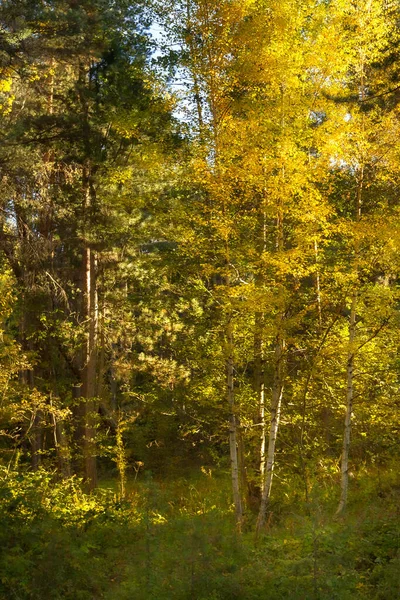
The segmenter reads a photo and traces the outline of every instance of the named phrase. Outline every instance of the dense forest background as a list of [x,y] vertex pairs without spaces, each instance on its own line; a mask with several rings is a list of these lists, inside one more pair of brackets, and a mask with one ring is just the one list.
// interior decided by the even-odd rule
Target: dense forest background
[[0,597],[8,600],[249,599],[397,599],[400,595],[400,482],[399,478],[400,378],[400,3],[390,0],[138,0],[2,0],[0,8]]

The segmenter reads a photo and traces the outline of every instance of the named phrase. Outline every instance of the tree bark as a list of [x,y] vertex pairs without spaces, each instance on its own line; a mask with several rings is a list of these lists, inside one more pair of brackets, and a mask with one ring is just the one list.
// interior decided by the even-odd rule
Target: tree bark
[[265,373],[263,339],[263,328],[264,314],[256,311],[255,318],[254,350],[255,360],[255,366],[254,383],[258,404],[258,421],[260,428],[260,447],[259,462],[261,488],[263,487],[265,476],[266,450],[266,431],[265,404]]
[[[274,352],[274,373],[272,386],[270,418],[270,422],[265,470],[265,475],[259,512],[256,527],[256,534],[258,535],[265,523],[271,492],[272,483],[275,459],[275,450],[280,418],[281,407],[284,384],[284,356],[285,342],[283,334],[283,326],[285,318],[285,311],[281,308],[277,317],[277,331]],[[281,199],[278,209],[276,224],[276,252],[281,254],[284,250],[284,232],[283,205]],[[282,167],[282,184],[285,180],[285,171]],[[282,108],[282,128],[284,127],[283,112]],[[283,285],[281,281],[278,286],[282,289]],[[282,105],[283,107],[283,94],[282,96]]]
[[345,509],[347,503],[349,472],[349,456],[351,433],[354,393],[354,368],[355,356],[354,345],[356,334],[356,320],[357,298],[357,292],[354,292],[352,299],[349,332],[349,349],[346,372],[347,377],[346,398],[346,411],[342,453],[341,468],[341,493],[339,505],[336,513],[339,514]]
[[[199,137],[202,142],[204,123],[201,96],[201,89],[198,74],[198,70],[195,66],[191,71],[193,79],[193,85],[194,99],[196,107],[199,130]],[[186,40],[189,48],[194,66],[196,63],[196,50],[192,28],[193,29],[191,13],[190,0],[187,0],[186,5],[186,10],[187,22],[186,26],[187,32]]]
[[226,363],[227,385],[227,397],[230,410],[229,427],[229,442],[230,450],[231,470],[232,486],[235,511],[236,524],[240,527],[243,515],[242,502],[240,488],[240,475],[238,455],[238,442],[237,419],[235,407],[234,380],[233,338],[232,324],[228,322],[226,338],[227,336],[228,356]]
[[58,466],[61,476],[65,479],[71,477],[70,451],[63,421],[58,419],[57,416],[56,410],[53,409],[53,405],[52,394],[50,394],[50,403],[53,426],[54,445],[56,450]]
[[318,317],[319,325],[322,326],[322,312],[321,291],[320,276],[319,265],[318,244],[316,240],[314,240],[314,250],[316,270],[315,277],[316,296],[318,312]]
[[43,430],[42,426],[43,418],[43,414],[41,410],[36,410],[33,422],[31,442],[31,461],[32,469],[36,470],[40,467],[42,462],[42,458],[41,454],[43,443]]
[[92,491],[97,484],[96,445],[96,427],[97,403],[95,399],[96,393],[97,349],[97,337],[98,315],[96,280],[96,258],[92,249],[86,245],[84,252],[84,278],[85,282],[84,293],[84,317],[86,330],[85,334],[84,363],[82,373],[82,393],[84,408],[83,412],[84,418],[83,452],[84,470],[84,477],[87,488]]
[[283,362],[284,354],[284,341],[280,333],[278,333],[275,346],[275,360],[274,377],[272,389],[272,394],[268,443],[268,447],[266,459],[265,479],[256,529],[258,534],[265,524],[271,490],[275,459],[275,450],[280,418],[281,406],[284,384]]
[[81,449],[80,466],[78,470],[82,472],[87,490],[92,491],[97,484],[96,441],[96,428],[98,407],[96,397],[97,354],[98,316],[97,281],[97,258],[88,238],[88,229],[93,200],[91,190],[90,173],[90,164],[88,160],[82,168],[83,220],[82,258],[80,278],[80,287],[82,291],[80,307],[80,314],[84,340],[82,345],[80,361],[81,383],[80,387],[75,386],[75,390],[79,393],[79,398],[76,413],[77,422],[75,432],[75,438]]
[[[351,303],[349,330],[349,346],[346,370],[346,378],[347,382],[346,391],[346,411],[342,453],[341,466],[341,494],[338,508],[336,514],[343,513],[347,503],[349,474],[349,459],[354,393],[355,342],[356,338],[356,327],[358,295],[359,249],[359,245],[356,239],[354,250],[354,268],[356,279],[354,286]],[[364,181],[364,166],[361,165],[359,172],[355,202],[354,218],[355,224],[360,221],[362,210],[362,197]],[[364,82],[362,77],[361,90],[362,99],[364,95]]]
[[97,284],[97,256],[91,244],[89,234],[92,223],[92,217],[95,201],[95,194],[92,182],[92,174],[93,168],[91,158],[92,154],[90,128],[89,105],[87,93],[91,86],[90,74],[91,58],[83,61],[79,64],[78,83],[78,91],[81,108],[83,149],[85,153],[85,158],[82,164],[82,226],[83,232],[81,286],[82,291],[81,316],[84,329],[84,342],[82,350],[82,362],[81,371],[82,375],[81,400],[79,411],[82,415],[81,428],[82,434],[83,474],[87,490],[90,491],[97,486],[96,439],[97,403],[96,398],[98,311]]

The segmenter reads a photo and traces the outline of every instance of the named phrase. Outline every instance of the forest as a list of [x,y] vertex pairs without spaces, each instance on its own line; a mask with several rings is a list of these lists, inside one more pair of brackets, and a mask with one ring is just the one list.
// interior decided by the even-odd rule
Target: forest
[[396,600],[400,594],[400,3],[392,0],[0,0],[0,600]]

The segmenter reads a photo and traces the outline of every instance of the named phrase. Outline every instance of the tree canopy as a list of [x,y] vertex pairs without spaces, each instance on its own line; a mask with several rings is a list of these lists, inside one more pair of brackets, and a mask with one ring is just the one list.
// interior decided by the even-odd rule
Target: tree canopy
[[[229,474],[231,489],[226,512],[233,515],[229,536],[252,533],[264,540],[287,503],[297,503],[310,519],[329,495],[330,520],[340,528],[349,506],[356,505],[362,480],[369,483],[371,495],[398,467],[400,222],[399,185],[399,6],[387,0],[220,0],[174,0],[131,3],[124,0],[4,0],[0,5],[0,451],[5,498],[27,498],[28,514],[42,514],[27,491],[32,485],[41,498],[54,492],[55,506],[62,501],[63,481],[80,506],[101,513],[98,486],[117,480],[116,502],[127,502],[129,486],[145,485],[147,545],[154,485],[151,478],[166,482],[182,473]],[[360,598],[395,598],[399,588],[390,583],[398,550],[386,559],[391,565],[380,580],[370,567],[354,566],[358,587],[341,589],[336,597],[345,598],[358,589]],[[315,531],[313,582],[296,597],[329,598],[319,582]],[[17,578],[9,565],[1,585],[8,596]],[[209,590],[207,598],[262,597],[231,592]],[[147,578],[142,598],[163,598]],[[32,581],[16,593],[18,598],[36,598]],[[42,591],[48,598],[71,598],[65,588],[58,596]],[[111,519],[118,519],[114,507],[102,505]],[[75,506],[70,513],[74,524],[80,519]],[[81,598],[109,597],[92,591]]]

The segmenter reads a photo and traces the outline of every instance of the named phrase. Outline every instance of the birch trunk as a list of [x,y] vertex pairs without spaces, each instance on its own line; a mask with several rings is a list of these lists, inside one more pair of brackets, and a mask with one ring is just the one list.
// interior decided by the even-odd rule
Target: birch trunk
[[[355,345],[358,292],[357,288],[358,284],[358,274],[359,246],[356,240],[354,250],[354,269],[356,277],[351,303],[349,330],[349,348],[346,369],[346,378],[347,382],[346,391],[346,411],[342,453],[341,466],[341,494],[338,508],[336,514],[343,513],[347,503],[349,474],[349,459],[354,393]],[[362,206],[362,196],[364,180],[364,168],[362,164],[359,173],[355,203],[355,212],[354,219],[357,224],[361,218]],[[362,78],[361,98],[364,92],[364,83]]]
[[318,244],[316,240],[314,242],[314,250],[316,270],[315,278],[316,294],[318,313],[318,317],[319,325],[322,326],[322,310],[321,293],[320,274],[319,267]]
[[[265,476],[266,448],[266,431],[265,390],[265,363],[264,348],[265,342],[264,337],[265,313],[256,311],[255,316],[254,349],[255,367],[254,383],[258,404],[258,422],[260,426],[260,453],[259,457],[260,465],[260,489],[263,488]],[[257,249],[261,260],[267,248],[267,217],[264,207],[258,219],[258,240]],[[261,266],[255,278],[257,288],[262,289],[264,281],[264,275]],[[262,202],[266,199],[263,197]]]
[[[275,459],[275,450],[280,418],[281,406],[284,382],[284,353],[285,343],[282,331],[285,318],[283,307],[279,313],[277,325],[277,332],[274,353],[274,374],[272,386],[269,435],[265,469],[265,475],[259,512],[256,527],[256,534],[258,535],[265,523],[271,492],[272,483]],[[283,204],[281,199],[278,209],[276,225],[276,251],[278,254],[284,252],[284,233]],[[283,112],[283,93],[282,96],[282,130],[284,126]],[[282,185],[285,180],[285,171],[283,167],[282,172]],[[282,289],[282,283],[278,286]]]
[[[246,502],[247,496],[245,496],[244,491],[248,489],[248,484],[246,467],[245,460],[245,445],[242,427],[241,426],[240,418],[236,415],[237,444],[238,461],[238,465],[240,476],[240,486],[241,500],[242,504]],[[243,513],[245,510],[243,507]]]
[[260,465],[260,477],[261,487],[263,487],[265,475],[266,449],[266,429],[265,406],[265,383],[264,360],[264,353],[262,336],[262,332],[264,316],[263,313],[257,312],[255,316],[254,353],[255,361],[254,385],[258,403],[258,421],[260,428],[260,453],[259,457]]
[[346,507],[348,491],[349,467],[349,456],[351,433],[354,393],[354,364],[355,360],[354,345],[356,334],[356,320],[357,298],[357,293],[355,292],[352,298],[349,333],[349,350],[347,364],[346,411],[341,466],[341,493],[339,505],[336,514],[340,514]]
[[85,279],[84,298],[84,315],[86,324],[84,365],[82,375],[82,395],[84,399],[84,429],[83,444],[84,476],[87,488],[92,491],[97,484],[96,447],[96,425],[97,403],[95,399],[96,391],[97,335],[98,316],[96,279],[96,258],[94,252],[87,246],[84,251],[84,275]]
[[227,382],[227,397],[230,410],[229,427],[229,440],[231,467],[232,488],[235,511],[236,524],[240,527],[243,514],[242,503],[240,489],[240,473],[238,455],[238,440],[237,419],[235,409],[234,380],[233,338],[232,326],[229,322],[227,329],[227,336],[228,356],[226,364]]
[[84,341],[81,353],[81,383],[79,401],[77,409],[77,417],[78,421],[75,434],[82,451],[81,470],[83,474],[87,490],[90,491],[96,487],[97,483],[96,448],[96,426],[98,409],[96,395],[97,357],[98,311],[97,286],[97,257],[88,240],[88,228],[93,201],[90,180],[91,174],[89,160],[82,168],[83,216],[83,240],[81,274],[81,286],[82,294],[80,311],[84,333]]
[[284,382],[283,379],[283,367],[284,341],[281,335],[278,334],[275,347],[275,368],[272,392],[268,447],[266,461],[265,480],[262,495],[256,530],[259,534],[265,523],[271,491],[274,467],[275,459],[275,450],[280,418],[281,406]]
[[264,381],[262,380],[260,385],[259,394],[260,426],[261,424],[260,447],[260,472],[261,482],[264,482],[265,474],[266,450],[266,429],[265,406],[265,390]]

